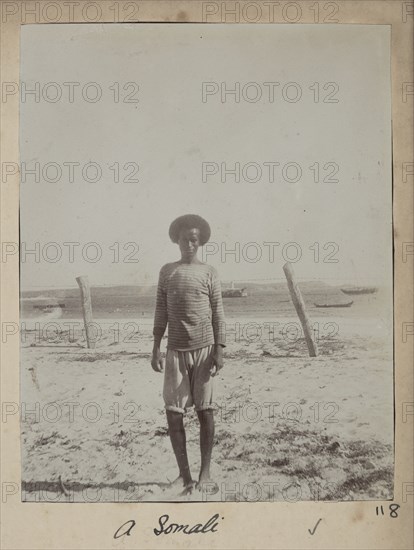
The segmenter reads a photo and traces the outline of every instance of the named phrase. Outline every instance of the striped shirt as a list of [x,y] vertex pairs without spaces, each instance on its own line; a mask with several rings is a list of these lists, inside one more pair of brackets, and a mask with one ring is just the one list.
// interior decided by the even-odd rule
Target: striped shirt
[[162,337],[168,324],[168,349],[183,351],[197,349],[214,344],[225,344],[224,315],[220,283],[216,269],[204,263],[196,264],[189,264],[178,262],[165,264],[161,269],[159,276],[153,335]]

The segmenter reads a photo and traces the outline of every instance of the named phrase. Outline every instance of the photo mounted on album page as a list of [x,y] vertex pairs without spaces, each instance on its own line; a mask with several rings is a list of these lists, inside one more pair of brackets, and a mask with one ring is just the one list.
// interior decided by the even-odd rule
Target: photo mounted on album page
[[119,548],[167,548],[190,544],[196,548],[409,548],[412,540],[413,479],[410,475],[413,411],[411,358],[414,332],[412,314],[413,235],[412,230],[412,97],[412,12],[412,2],[370,2],[373,11],[354,22],[349,2],[139,2],[112,2],[48,3],[4,2],[1,27],[15,39],[3,45],[2,112],[5,140],[2,152],[2,253],[3,429],[6,447],[2,502],[6,548]]

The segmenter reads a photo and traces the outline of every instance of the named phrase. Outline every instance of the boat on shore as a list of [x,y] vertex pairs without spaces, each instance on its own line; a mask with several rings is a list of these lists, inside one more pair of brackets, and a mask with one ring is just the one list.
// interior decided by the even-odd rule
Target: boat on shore
[[63,303],[59,303],[57,304],[51,304],[33,305],[34,310],[35,309],[38,309],[44,312],[49,312],[55,309],[60,309],[65,308],[65,304]]
[[348,295],[354,295],[371,294],[376,293],[378,289],[375,287],[346,287],[341,289],[342,292]]
[[315,307],[320,308],[340,308],[349,307],[353,304],[353,300],[346,302],[335,303],[335,302],[330,303],[328,302],[316,302],[314,303]]
[[222,293],[222,297],[225,298],[236,298],[247,297],[247,289],[246,287],[240,288],[235,288],[234,283],[233,281],[230,289],[223,290]]

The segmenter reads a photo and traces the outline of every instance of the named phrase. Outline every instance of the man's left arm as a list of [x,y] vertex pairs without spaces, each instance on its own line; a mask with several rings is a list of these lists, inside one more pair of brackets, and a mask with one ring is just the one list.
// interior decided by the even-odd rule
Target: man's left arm
[[225,339],[226,335],[225,330],[225,320],[220,281],[217,274],[214,269],[212,275],[210,301],[212,312],[212,323],[214,338],[214,358],[213,367],[215,370],[214,374],[224,367],[223,360],[223,349],[225,346]]

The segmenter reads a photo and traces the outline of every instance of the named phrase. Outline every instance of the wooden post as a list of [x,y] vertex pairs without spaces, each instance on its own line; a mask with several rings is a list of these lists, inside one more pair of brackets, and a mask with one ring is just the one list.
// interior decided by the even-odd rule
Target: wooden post
[[83,316],[87,343],[87,347],[91,349],[95,349],[96,340],[93,336],[91,329],[92,317],[92,310],[91,297],[89,283],[87,276],[81,276],[76,278],[76,280],[79,286],[81,294]]
[[290,263],[288,261],[283,267],[284,272],[286,277],[290,294],[297,313],[301,323],[308,348],[310,357],[316,357],[318,354],[318,350],[317,345],[312,336],[312,330],[310,322],[308,318],[305,305],[299,288],[295,280],[293,269]]

